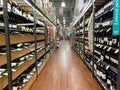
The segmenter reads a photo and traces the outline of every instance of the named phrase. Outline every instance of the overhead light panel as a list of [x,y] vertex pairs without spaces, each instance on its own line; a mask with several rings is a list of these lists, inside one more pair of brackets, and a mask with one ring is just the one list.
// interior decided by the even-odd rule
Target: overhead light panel
[[61,7],[65,7],[66,5],[64,1],[63,2],[62,0]]

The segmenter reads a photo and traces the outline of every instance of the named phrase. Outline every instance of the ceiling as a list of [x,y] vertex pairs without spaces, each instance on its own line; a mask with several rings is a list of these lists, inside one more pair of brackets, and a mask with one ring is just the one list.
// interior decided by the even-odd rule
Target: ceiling
[[[51,1],[56,8],[56,13],[57,17],[60,21],[60,22],[63,26],[63,17],[65,17],[66,25],[66,26],[70,26],[69,25],[71,22],[73,18],[74,14],[74,12],[75,0],[48,0]],[[63,9],[63,7],[61,7],[61,2],[64,1],[66,5]],[[61,11],[61,12],[60,13],[60,11]]]

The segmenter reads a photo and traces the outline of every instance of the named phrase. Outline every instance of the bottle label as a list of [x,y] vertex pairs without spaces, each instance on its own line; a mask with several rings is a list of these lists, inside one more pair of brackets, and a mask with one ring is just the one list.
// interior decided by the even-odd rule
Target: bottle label
[[104,58],[109,59],[109,56],[107,55],[104,56],[106,57]]
[[107,79],[107,84],[111,85],[109,84],[111,84],[111,80]]
[[113,53],[117,54],[119,51],[119,49],[118,49]]
[[109,47],[107,51],[110,51],[112,47]]
[[110,67],[109,64],[106,68],[107,71]]

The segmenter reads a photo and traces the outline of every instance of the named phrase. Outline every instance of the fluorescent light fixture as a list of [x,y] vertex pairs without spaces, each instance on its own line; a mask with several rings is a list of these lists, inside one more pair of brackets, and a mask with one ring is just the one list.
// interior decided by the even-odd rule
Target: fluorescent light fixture
[[66,5],[64,1],[63,2],[62,0],[61,7],[65,7]]

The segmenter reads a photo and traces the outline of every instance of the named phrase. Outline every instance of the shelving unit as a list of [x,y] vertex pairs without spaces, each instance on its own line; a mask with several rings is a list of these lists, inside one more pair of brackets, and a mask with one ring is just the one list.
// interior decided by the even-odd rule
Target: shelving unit
[[[46,36],[48,33],[49,29],[44,29],[50,24],[52,24],[54,28],[55,26],[45,14],[43,14],[41,10],[36,6],[35,1],[27,0],[2,0],[4,5],[0,5],[0,24],[1,22],[0,31],[0,90],[11,90],[18,89],[25,90],[29,90],[31,86],[38,76],[42,70],[45,66],[49,59],[51,54],[54,50],[54,44],[53,46],[54,39],[51,37],[47,38]],[[43,19],[47,20],[47,23],[49,24],[44,23]],[[42,20],[40,19],[43,18]]]
[[[88,67],[92,72],[93,75],[99,83],[103,88],[105,90],[119,90],[120,70],[119,62],[120,58],[119,59],[120,53],[120,43],[119,36],[113,36],[112,33],[112,28],[113,10],[113,0],[96,0],[87,5],[90,7],[86,9],[85,9],[78,18],[79,18],[74,25],[75,29],[74,33],[75,33],[74,49],[83,61]],[[82,34],[81,33],[81,29],[83,30],[83,39],[80,38]],[[82,47],[83,49],[83,53],[79,53],[79,49],[80,51]],[[83,28],[81,28],[80,30],[80,26],[83,21]],[[91,29],[89,25],[89,24],[91,20]],[[91,41],[90,39],[91,37]],[[91,42],[91,46],[90,44]],[[92,48],[94,49],[91,49]]]

